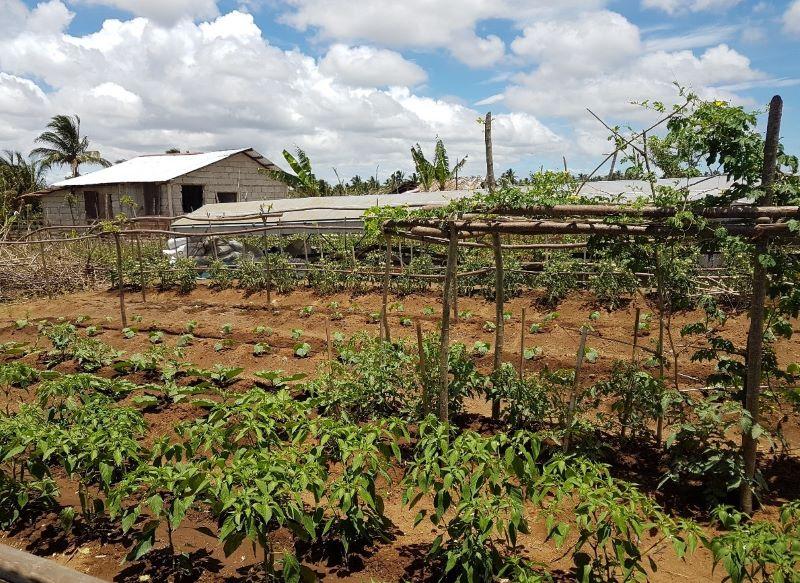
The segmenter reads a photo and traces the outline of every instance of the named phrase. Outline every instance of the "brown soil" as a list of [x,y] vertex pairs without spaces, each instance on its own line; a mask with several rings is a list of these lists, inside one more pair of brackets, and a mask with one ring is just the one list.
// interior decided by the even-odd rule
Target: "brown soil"
[[[235,290],[217,292],[201,287],[189,295],[149,292],[146,304],[139,294],[128,293],[126,303],[129,325],[140,330],[133,339],[122,338],[118,299],[115,293],[99,291],[0,305],[0,341],[36,341],[35,325],[17,331],[14,320],[71,319],[89,315],[82,325],[103,326],[98,338],[129,354],[148,349],[147,330],[164,330],[166,343],[171,346],[190,320],[197,321],[194,344],[186,348],[185,359],[205,368],[218,364],[242,366],[246,371],[236,387],[247,388],[254,380],[253,371],[277,369],[314,374],[326,361],[326,330],[350,335],[361,330],[377,335],[380,327],[369,316],[380,309],[381,296],[375,294],[353,297],[343,294],[323,298],[303,289],[277,297],[269,307],[263,295],[246,296]],[[152,551],[139,563],[122,562],[129,542],[114,524],[78,525],[72,533],[64,536],[55,513],[42,513],[10,533],[0,533],[1,542],[44,556],[102,578],[119,581],[145,581],[157,578],[172,579],[165,550]],[[401,494],[396,484],[386,492],[386,514],[394,525],[394,541],[366,548],[346,567],[312,549],[305,561],[326,581],[382,581],[421,580],[425,577],[424,556],[435,534],[427,520],[413,527],[414,512],[400,505]],[[194,511],[175,534],[176,548],[191,555],[186,580],[223,581],[258,579],[257,558],[247,545],[226,559],[216,538],[206,531],[216,528],[210,516]],[[525,333],[525,347],[542,346],[543,358],[525,364],[527,370],[573,368],[581,328],[594,308],[587,297],[574,296],[557,307],[558,316],[538,334]],[[651,444],[609,441],[609,462],[618,476],[637,482],[669,508],[693,511],[680,492],[656,493],[660,457]],[[613,312],[602,311],[599,321],[591,323],[600,337],[590,337],[587,344],[600,352],[600,359],[583,370],[586,385],[607,375],[614,359],[630,359],[631,341],[635,304]],[[393,337],[414,342],[414,328],[400,325],[403,318],[422,321],[424,331],[434,330],[442,303],[437,294],[390,298],[390,325]],[[778,459],[764,451],[762,463],[773,490],[760,514],[773,517],[780,502],[800,496],[796,479],[800,458],[789,456]],[[720,581],[723,571],[712,572],[710,554],[702,548],[686,563],[678,559],[667,549],[656,559],[660,568],[651,581]],[[472,316],[456,323],[451,337],[470,346],[478,339],[494,344],[494,333],[483,330],[484,323],[494,318],[494,304],[481,299],[459,298],[458,309],[472,311]],[[508,301],[506,308],[513,316],[506,324],[505,360],[519,364],[522,308],[526,308],[526,323],[541,322],[550,310],[538,305],[534,294]],[[544,542],[544,525],[534,520],[533,533],[522,537],[520,552],[563,573],[571,566],[551,544]],[[181,402],[145,416],[151,428],[147,441],[170,433],[178,422],[200,416],[201,410]],[[700,380],[709,372],[707,364],[690,362],[691,347],[684,347],[679,362],[681,387],[703,386]],[[469,401],[464,421],[474,428],[492,428],[489,403],[475,399]],[[778,358],[783,364],[800,359],[800,336],[777,344]],[[732,315],[725,327],[726,334],[742,344],[748,325],[746,314]],[[312,344],[312,355],[305,359],[294,358],[291,331],[296,328],[303,329],[303,340]],[[789,414],[782,425],[791,450],[800,447],[800,422]],[[703,319],[700,311],[677,315],[672,325],[677,343],[684,345],[679,333],[681,325]],[[63,505],[77,504],[74,485],[61,479]],[[652,348],[657,340],[658,321],[651,321],[651,333],[640,336],[640,345]],[[261,357],[252,356],[253,343],[268,342],[274,351]],[[256,337],[253,329],[260,324],[275,331],[268,337]],[[488,373],[492,360],[491,354],[478,360],[480,369]],[[290,545],[288,533],[276,534],[276,547]],[[231,348],[216,352],[214,346],[225,339],[233,340]],[[301,317],[301,307],[314,306],[311,316]],[[234,332],[224,336],[222,325],[231,324]],[[343,314],[343,320],[331,321],[334,310]],[[433,307],[434,315],[423,315],[426,307]],[[642,312],[655,312],[642,301]]]

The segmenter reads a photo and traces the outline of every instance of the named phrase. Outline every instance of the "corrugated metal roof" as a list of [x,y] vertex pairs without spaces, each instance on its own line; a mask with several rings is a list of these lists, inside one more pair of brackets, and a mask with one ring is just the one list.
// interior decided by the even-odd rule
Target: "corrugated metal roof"
[[[596,181],[586,183],[581,191],[582,196],[595,196],[609,199],[619,197],[624,201],[629,201],[641,196],[647,197],[651,195],[650,182],[643,180],[615,180],[611,181]],[[695,199],[714,194],[719,194],[729,188],[734,183],[725,176],[704,177],[673,179],[660,179],[656,181],[657,186],[689,189],[689,199]]]
[[444,205],[451,201],[473,195],[477,191],[459,190],[376,195],[367,195],[291,198],[268,201],[256,201],[208,204],[171,224],[175,231],[209,230],[208,218],[225,218],[230,220],[212,222],[214,230],[230,230],[256,227],[262,224],[262,219],[252,216],[265,213],[282,215],[267,217],[267,224],[274,225],[289,223],[281,232],[300,232],[312,229],[316,226],[339,230],[346,228],[356,231],[363,229],[362,218],[365,211],[375,206],[395,206],[418,207],[430,205]]
[[54,183],[54,188],[63,188],[95,185],[125,183],[158,183],[167,181],[205,167],[239,153],[245,152],[264,167],[275,167],[272,163],[250,147],[241,149],[217,151],[203,153],[175,154],[143,155],[88,174]]

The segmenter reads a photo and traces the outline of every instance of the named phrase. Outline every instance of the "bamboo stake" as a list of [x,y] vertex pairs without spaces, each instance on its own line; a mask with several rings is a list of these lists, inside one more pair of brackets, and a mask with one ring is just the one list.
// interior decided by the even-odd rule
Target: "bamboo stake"
[[267,223],[266,216],[262,215],[262,220],[264,227],[264,251],[263,251],[265,266],[266,290],[268,307],[272,307],[272,297],[271,288],[272,284],[271,279],[271,268],[269,254],[267,248]]
[[326,331],[327,350],[328,360],[328,364],[329,371],[332,375],[333,369],[333,353],[330,334],[329,328],[326,324],[325,332]]
[[127,320],[125,308],[124,290],[124,286],[122,268],[122,254],[121,250],[120,237],[118,232],[114,232],[113,235],[114,236],[117,261],[118,281],[120,309],[122,325],[123,329],[127,327]]
[[[750,325],[747,342],[747,367],[745,385],[746,394],[745,404],[751,418],[752,427],[759,423],[760,408],[759,401],[762,370],[763,346],[764,304],[766,298],[767,278],[766,270],[759,259],[761,255],[768,253],[769,241],[766,236],[757,240],[755,248],[751,307],[750,308]],[[765,193],[761,202],[768,206],[772,204],[772,192],[775,174],[783,103],[781,97],[776,95],[771,99],[764,150],[761,185]],[[745,476],[740,488],[740,503],[742,511],[747,514],[753,514],[753,491],[751,485],[756,473],[757,439],[753,437],[751,431],[743,431],[742,445],[745,468]]]
[[146,283],[145,274],[142,255],[141,242],[138,234],[136,234],[135,238],[137,250],[137,257],[139,266],[140,276],[140,282],[142,297],[142,301],[146,304]]
[[424,346],[423,334],[422,333],[421,322],[417,319],[416,326],[416,334],[418,349],[419,371],[422,389],[422,400],[423,412],[426,416],[430,411],[430,392],[426,382],[428,378]]
[[49,281],[45,276],[47,272],[47,268],[45,248],[43,242],[39,243],[40,250],[41,260],[43,272],[43,278],[45,282],[45,286],[48,298],[53,299],[52,290],[50,286]]
[[520,381],[524,381],[525,369],[525,360],[524,356],[525,346],[525,338],[526,316],[526,309],[524,306],[522,309],[521,322],[520,345],[519,377]]
[[386,237],[386,252],[385,267],[383,283],[382,310],[381,315],[383,331],[382,339],[387,342],[391,342],[391,338],[388,320],[388,293],[390,277],[390,272],[392,260],[391,245],[391,238],[388,234]]
[[[658,288],[657,293],[658,297],[659,319],[659,334],[657,350],[657,356],[659,363],[659,377],[663,394],[665,365],[664,354],[664,334],[665,330],[664,311],[665,307],[664,296],[663,283],[662,279],[663,275],[660,261],[660,257],[657,246],[655,252],[656,273],[657,277],[656,279]],[[662,410],[657,417],[656,438],[657,445],[661,445],[663,437],[664,416]]]
[[[632,392],[635,376],[633,369],[636,363],[636,352],[638,347],[638,343],[641,309],[636,307],[633,331],[631,363],[631,372],[629,386],[629,394]],[[630,400],[630,396],[625,398],[623,409],[623,417],[621,421],[621,438],[625,438],[627,430],[629,415],[629,410],[631,405]]]
[[449,230],[450,244],[448,248],[447,265],[443,295],[442,317],[440,341],[439,378],[440,383],[439,392],[439,420],[446,423],[449,419],[449,393],[448,380],[449,358],[450,312],[450,300],[452,296],[452,288],[454,281],[455,264],[458,239],[458,229],[450,223]]
[[588,329],[584,326],[581,330],[581,335],[578,350],[576,356],[576,362],[573,383],[568,407],[566,428],[563,444],[563,450],[565,453],[569,451],[573,419],[577,403],[578,394],[580,386],[580,376],[585,354],[585,348]]
[[[494,249],[495,273],[495,305],[496,309],[495,322],[495,346],[493,366],[494,373],[500,369],[502,362],[502,354],[504,338],[504,321],[503,317],[504,307],[504,284],[503,259],[499,233],[493,233],[492,237]],[[500,399],[494,399],[492,403],[492,419],[498,419],[500,412]]]

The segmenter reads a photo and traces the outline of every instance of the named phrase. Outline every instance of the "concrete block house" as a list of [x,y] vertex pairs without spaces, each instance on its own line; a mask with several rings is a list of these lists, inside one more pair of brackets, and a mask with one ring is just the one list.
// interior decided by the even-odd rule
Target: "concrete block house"
[[54,225],[88,224],[113,217],[120,213],[132,216],[133,212],[129,204],[123,204],[129,199],[135,203],[137,217],[173,217],[192,212],[206,204],[269,200],[286,198],[289,190],[284,183],[271,179],[259,170],[278,168],[255,150],[249,148],[201,153],[179,153],[140,156],[97,171],[58,182],[46,191],[38,193],[45,224]]

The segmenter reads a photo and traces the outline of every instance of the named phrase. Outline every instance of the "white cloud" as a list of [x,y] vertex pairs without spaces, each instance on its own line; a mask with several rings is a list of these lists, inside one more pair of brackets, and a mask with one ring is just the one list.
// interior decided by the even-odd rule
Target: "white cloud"
[[[707,26],[687,31],[681,34],[675,35],[650,38],[645,42],[645,50],[650,51],[670,51],[708,47],[714,45],[727,41],[731,38],[738,32],[739,28],[734,26]],[[742,31],[743,34],[753,29],[747,28]]]
[[[66,15],[34,30],[43,17],[39,10],[20,9],[22,2],[1,0],[14,9],[18,22],[14,31],[0,38],[0,148],[26,149],[55,113],[76,113],[82,116],[84,131],[109,159],[126,158],[138,153],[162,151],[170,146],[199,150],[250,145],[280,163],[280,151],[297,143],[308,151],[320,175],[331,177],[334,165],[345,175],[354,172],[373,174],[376,163],[387,173],[397,168],[410,169],[409,146],[418,141],[426,147],[439,134],[454,154],[471,156],[466,172],[481,173],[482,129],[475,121],[481,112],[450,100],[420,95],[408,87],[379,88],[399,76],[410,86],[425,73],[393,51],[364,47],[334,49],[320,61],[298,50],[282,50],[267,42],[251,15],[236,11],[199,24],[184,18],[168,27],[143,18],[107,20],[97,32],[80,36],[68,34]],[[507,166],[526,158],[564,149],[564,141],[528,112],[496,115],[497,165]],[[332,55],[360,58],[374,69],[333,59]],[[47,5],[56,14],[63,6],[57,1]],[[44,81],[47,93],[31,80]]]
[[536,62],[547,62],[575,72],[582,71],[602,70],[620,65],[641,51],[641,46],[638,28],[620,14],[608,11],[582,13],[574,19],[562,20],[539,21],[523,29],[523,34],[512,42],[512,50],[518,55]]
[[658,9],[672,15],[684,12],[697,12],[728,9],[740,3],[741,0],[642,0],[642,4],[645,8]]
[[353,43],[362,42],[394,48],[446,49],[456,58],[472,67],[489,67],[501,61],[505,55],[505,42],[495,34],[481,35],[476,31],[480,22],[490,19],[504,19],[520,24],[543,18],[594,10],[604,6],[608,0],[565,0],[558,2],[519,0],[462,0],[457,3],[444,1],[416,0],[371,0],[367,2],[355,2],[351,0],[283,0],[287,8],[281,17],[282,21],[302,31],[315,31],[322,39]]
[[[751,68],[749,59],[724,44],[707,49],[699,56],[688,50],[674,52],[658,51],[644,54],[629,61],[626,66],[605,71],[590,72],[583,75],[565,74],[560,64],[544,63],[530,73],[518,75],[514,83],[505,90],[505,102],[508,107],[542,117],[555,116],[570,119],[577,127],[578,145],[588,153],[597,154],[586,145],[597,142],[597,136],[587,138],[588,134],[602,134],[605,130],[590,117],[585,108],[590,108],[610,123],[651,121],[654,115],[631,101],[656,100],[671,103],[678,99],[674,81],[687,86],[705,98],[722,98],[742,103],[741,97],[725,86],[737,83],[753,82],[764,78],[763,74]],[[557,88],[557,97],[554,97],[553,87]]]
[[218,15],[217,0],[72,0],[77,4],[103,5],[111,7],[139,16],[144,17],[165,25],[170,25],[182,19],[212,18]]
[[397,86],[414,86],[424,82],[427,78],[426,72],[416,64],[407,60],[398,52],[366,46],[351,47],[341,44],[334,44],[320,62],[319,68],[322,73],[346,84],[355,86],[368,87]]
[[790,34],[800,36],[800,0],[795,0],[787,9],[783,16],[783,26],[785,31]]

